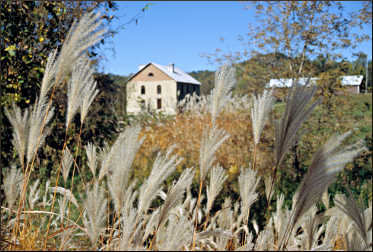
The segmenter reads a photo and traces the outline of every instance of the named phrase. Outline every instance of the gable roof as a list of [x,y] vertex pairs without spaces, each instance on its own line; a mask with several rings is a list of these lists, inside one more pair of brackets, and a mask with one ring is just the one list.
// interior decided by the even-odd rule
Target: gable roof
[[[341,76],[341,85],[344,86],[359,86],[363,80],[363,76],[361,75],[357,75],[353,76]],[[269,83],[268,82],[267,87],[291,87],[294,81],[293,79],[271,79]],[[301,85],[305,85],[307,82],[308,78],[299,78],[297,82]],[[316,81],[320,79],[315,77],[314,78],[310,78],[309,84],[311,85],[316,84]]]
[[[271,79],[269,83],[268,82],[268,87],[291,87],[293,84],[294,80],[292,79]],[[304,85],[307,83],[308,78],[300,78],[297,80],[298,84],[299,84],[303,86]],[[309,85],[316,84],[316,80],[319,78],[310,78],[309,83]]]
[[357,75],[353,76],[342,76],[341,82],[342,86],[352,85],[355,86],[360,86],[361,83],[363,79],[363,75]]
[[137,75],[144,69],[151,64],[153,65],[166,74],[171,78],[177,82],[189,83],[199,85],[201,85],[201,83],[188,74],[183,71],[175,66],[173,67],[174,71],[171,71],[171,66],[168,66],[160,65],[152,62],[148,63],[149,64],[139,66],[139,71],[129,78],[131,79],[127,80],[129,81],[134,77]]

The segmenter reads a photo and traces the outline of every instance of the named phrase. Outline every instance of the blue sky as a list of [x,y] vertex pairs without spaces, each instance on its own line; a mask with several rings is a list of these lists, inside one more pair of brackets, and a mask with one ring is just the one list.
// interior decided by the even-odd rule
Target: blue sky
[[[106,59],[102,63],[100,68],[101,72],[125,75],[136,72],[138,65],[145,64],[151,61],[164,65],[172,63],[186,72],[197,70],[216,70],[216,65],[209,64],[207,59],[201,56],[201,54],[214,52],[216,48],[220,48],[224,52],[232,52],[241,51],[243,47],[238,40],[238,35],[246,35],[248,23],[254,21],[254,10],[244,8],[253,3],[239,1],[181,2],[152,2],[148,9],[144,13],[140,11],[148,2],[121,2],[116,2],[119,10],[114,13],[118,17],[111,26],[118,32],[103,51]],[[373,58],[371,40],[360,45],[354,52],[362,51],[368,54],[369,59]],[[342,2],[349,11],[358,9],[362,6],[362,2]],[[140,12],[138,24],[134,22],[124,25]],[[372,36],[372,29],[369,25],[364,30]],[[351,50],[343,52],[349,58],[352,53]],[[121,25],[125,29],[118,29]],[[220,39],[224,37],[224,43]]]

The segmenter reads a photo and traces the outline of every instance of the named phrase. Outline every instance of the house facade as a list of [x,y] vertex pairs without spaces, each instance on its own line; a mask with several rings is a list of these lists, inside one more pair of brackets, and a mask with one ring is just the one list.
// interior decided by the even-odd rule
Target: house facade
[[200,95],[200,87],[201,83],[183,71],[172,64],[165,66],[151,62],[147,64],[139,66],[139,70],[129,79],[126,86],[127,100],[127,113],[132,114],[149,111],[162,112],[166,114],[176,114],[178,102],[180,101],[188,94],[192,95],[194,93]]

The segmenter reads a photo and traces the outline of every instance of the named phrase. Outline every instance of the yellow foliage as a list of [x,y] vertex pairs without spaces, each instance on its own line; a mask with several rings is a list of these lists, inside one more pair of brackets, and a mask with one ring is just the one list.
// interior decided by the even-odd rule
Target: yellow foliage
[[[202,135],[204,129],[207,125],[211,126],[211,120],[210,115],[201,115],[185,113],[176,116],[174,120],[169,120],[161,124],[154,123],[144,128],[141,134],[146,136],[145,140],[135,160],[135,177],[142,177],[150,173],[151,166],[157,153],[160,151],[165,152],[167,148],[174,144],[176,145],[174,153],[183,158],[177,169],[180,173],[183,168],[192,167],[199,168],[199,152]],[[230,182],[238,176],[240,167],[247,167],[251,164],[253,147],[251,123],[249,112],[227,112],[220,115],[217,119],[217,126],[227,132],[230,136],[222,145],[218,150],[216,154],[216,160],[223,168],[227,169]],[[271,169],[272,159],[272,153],[270,136],[268,133],[272,131],[267,129],[261,140],[263,145],[260,144],[257,153],[257,165],[260,175]],[[197,168],[195,176],[199,176]]]

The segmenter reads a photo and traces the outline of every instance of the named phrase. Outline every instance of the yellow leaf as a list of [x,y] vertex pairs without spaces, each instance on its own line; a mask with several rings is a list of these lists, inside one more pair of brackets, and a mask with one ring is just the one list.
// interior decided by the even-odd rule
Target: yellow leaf
[[41,36],[39,39],[39,42],[43,42],[44,40],[43,36],[42,38]]
[[12,51],[16,50],[16,46],[14,45],[10,45],[12,46],[8,46],[5,50],[6,51]]

